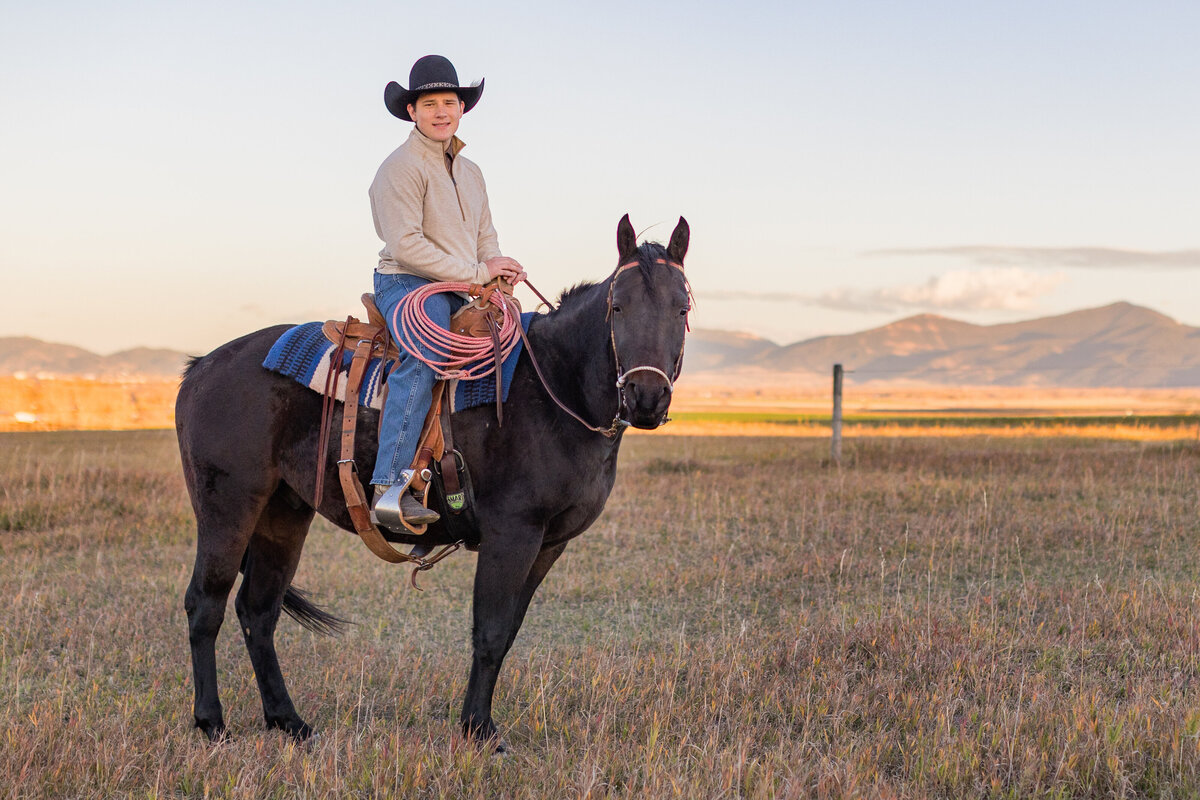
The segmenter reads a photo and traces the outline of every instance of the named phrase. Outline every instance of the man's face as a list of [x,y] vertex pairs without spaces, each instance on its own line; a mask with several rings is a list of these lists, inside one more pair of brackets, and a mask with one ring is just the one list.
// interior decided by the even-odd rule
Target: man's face
[[409,114],[422,134],[437,142],[448,142],[457,131],[464,109],[463,103],[454,91],[427,93],[420,95],[415,103],[408,106]]

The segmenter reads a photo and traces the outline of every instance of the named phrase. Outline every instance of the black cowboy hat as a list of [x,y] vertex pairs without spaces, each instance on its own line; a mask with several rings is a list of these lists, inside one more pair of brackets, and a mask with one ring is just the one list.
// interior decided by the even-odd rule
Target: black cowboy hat
[[480,98],[485,84],[482,79],[475,85],[464,87],[459,85],[457,73],[451,62],[443,56],[435,55],[428,55],[419,59],[413,66],[410,72],[409,83],[412,88],[405,89],[395,82],[389,82],[385,88],[385,105],[394,116],[409,122],[413,121],[408,113],[407,106],[415,103],[420,94],[439,91],[455,91],[464,104],[464,113],[471,110]]

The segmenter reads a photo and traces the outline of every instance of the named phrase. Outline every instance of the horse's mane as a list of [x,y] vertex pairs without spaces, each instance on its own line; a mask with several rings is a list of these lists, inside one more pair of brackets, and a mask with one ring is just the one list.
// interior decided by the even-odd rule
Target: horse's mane
[[[637,262],[644,281],[649,288],[654,286],[656,272],[654,268],[657,258],[669,258],[665,246],[654,242],[647,242],[638,246],[636,253]],[[558,309],[550,313],[553,315],[577,302],[584,296],[599,286],[606,284],[610,278],[606,278],[602,281],[583,281],[576,284],[563,291],[558,298]]]

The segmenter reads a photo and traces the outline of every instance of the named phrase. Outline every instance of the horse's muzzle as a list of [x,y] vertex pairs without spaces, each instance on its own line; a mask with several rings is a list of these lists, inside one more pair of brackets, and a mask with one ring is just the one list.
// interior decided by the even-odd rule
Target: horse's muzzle
[[655,429],[665,422],[672,396],[672,387],[670,382],[655,374],[648,374],[629,379],[621,390],[626,413],[625,420],[634,427],[647,430]]

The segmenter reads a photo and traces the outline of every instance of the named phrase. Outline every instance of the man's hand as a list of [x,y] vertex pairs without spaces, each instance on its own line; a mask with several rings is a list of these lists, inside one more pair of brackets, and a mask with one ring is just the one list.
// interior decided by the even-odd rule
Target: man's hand
[[526,274],[521,265],[514,259],[503,256],[498,256],[484,262],[488,269],[490,278],[502,277],[511,284],[515,285],[526,278]]

